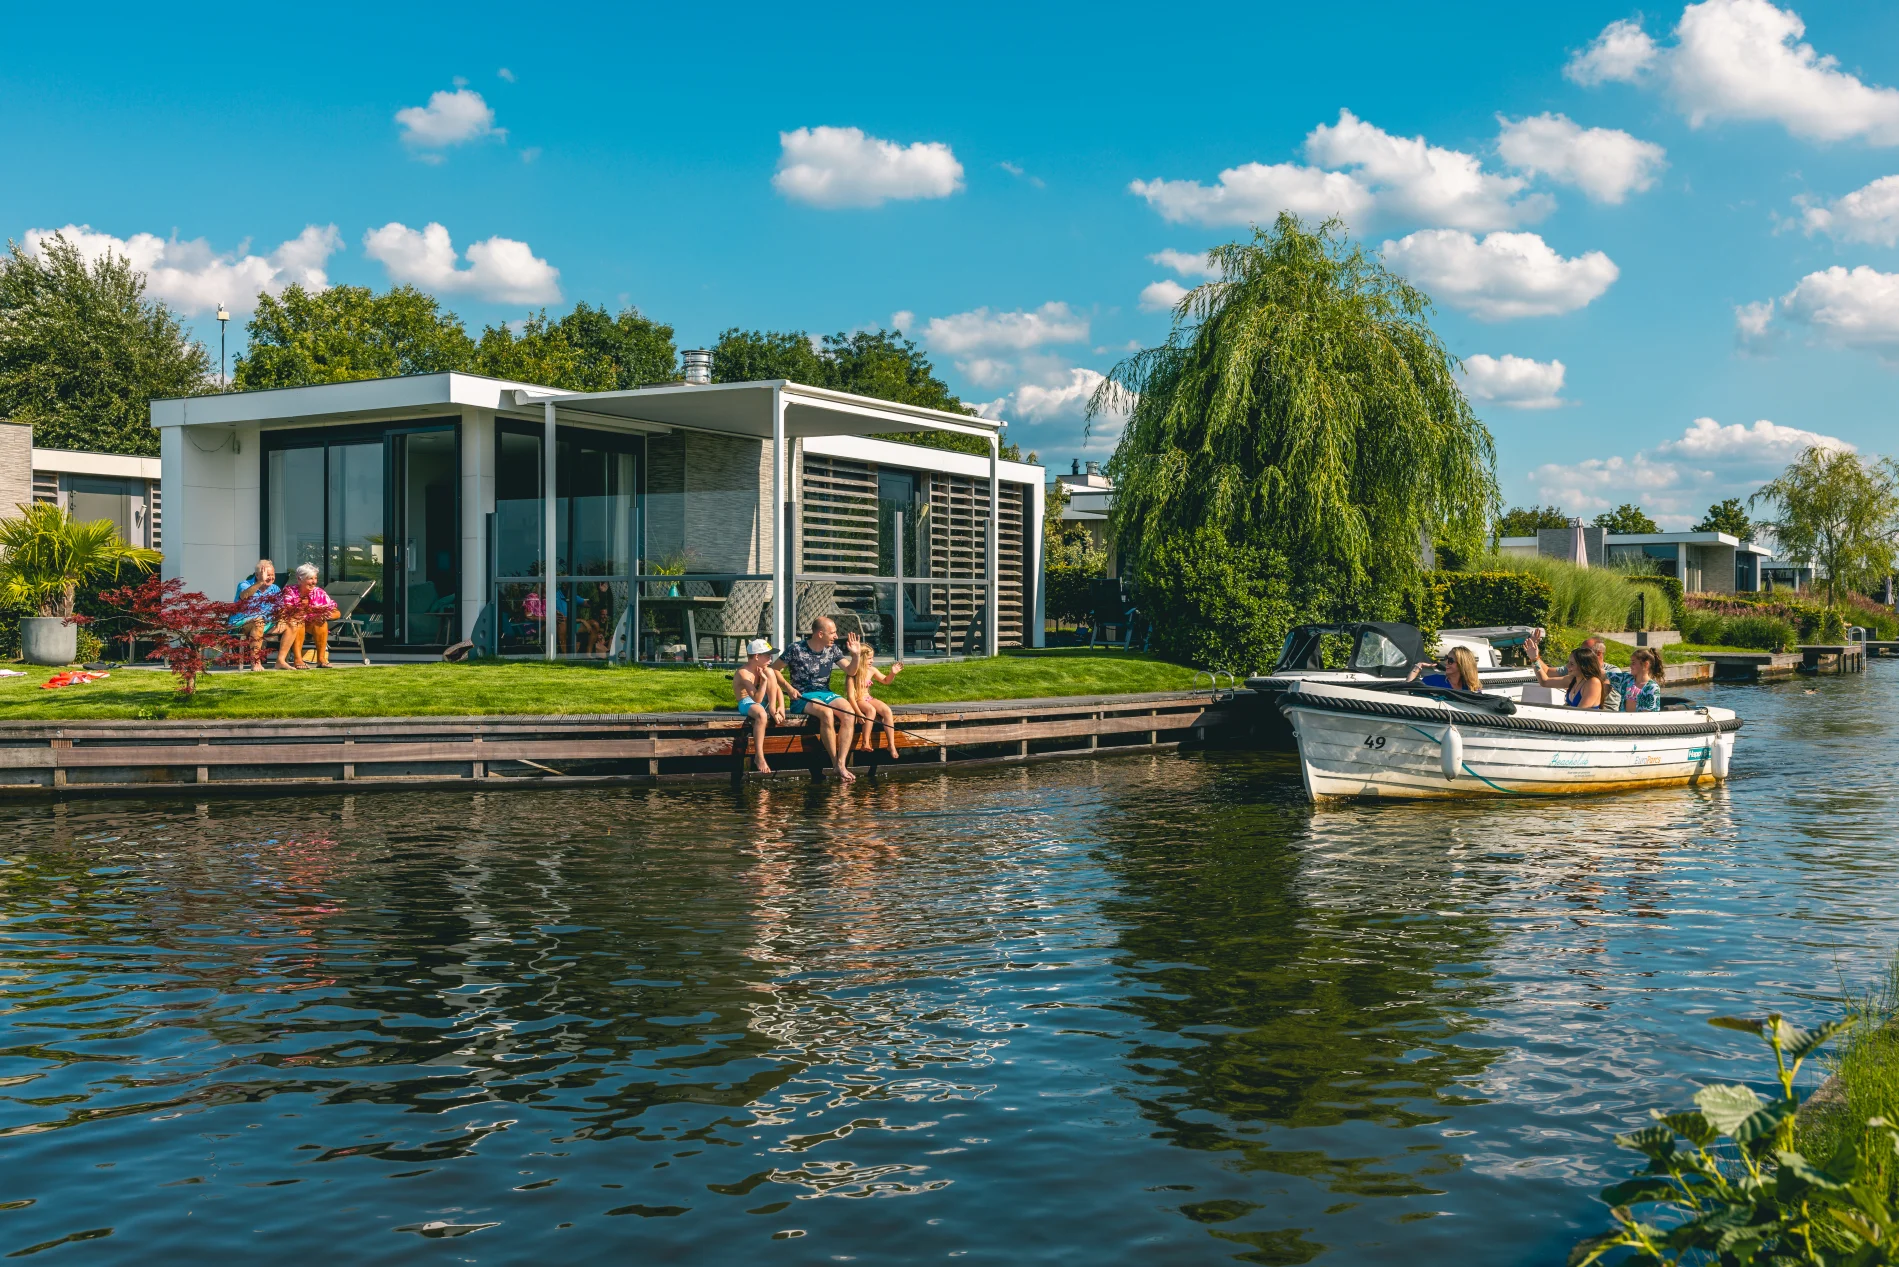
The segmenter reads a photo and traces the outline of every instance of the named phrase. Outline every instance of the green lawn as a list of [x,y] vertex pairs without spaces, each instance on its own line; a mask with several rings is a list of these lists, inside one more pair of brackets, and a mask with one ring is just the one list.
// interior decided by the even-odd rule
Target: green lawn
[[[1660,649],[1666,663],[1686,662],[1700,659],[1702,653],[1758,652],[1762,649],[1731,646],[1672,643]],[[1607,639],[1605,643],[1606,659],[1612,665],[1626,668],[1635,649],[1632,645]],[[1551,641],[1564,649],[1576,645],[1589,635],[1586,630],[1559,626],[1551,629]],[[1545,654],[1545,662],[1554,666],[1560,663],[1560,657],[1553,648]],[[1560,656],[1568,655],[1565,649]]]
[[[0,721],[96,718],[199,718],[613,713],[699,711],[732,706],[730,673],[696,668],[611,668],[587,665],[492,661],[470,664],[420,664],[348,669],[219,673],[205,677],[195,700],[176,695],[168,672],[121,669],[105,680],[48,691],[39,688],[53,671],[28,668],[28,677],[0,679]],[[1141,655],[1086,649],[1019,653],[996,658],[909,667],[878,694],[894,703],[909,703],[1182,690],[1192,685],[1192,670]]]

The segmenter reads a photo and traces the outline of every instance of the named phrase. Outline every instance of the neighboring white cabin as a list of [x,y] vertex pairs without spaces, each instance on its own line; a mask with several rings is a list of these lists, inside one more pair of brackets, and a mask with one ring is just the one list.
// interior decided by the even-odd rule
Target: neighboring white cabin
[[[995,454],[1002,424],[785,383],[678,385],[614,393],[570,393],[457,372],[155,401],[168,522],[165,573],[213,596],[228,596],[262,556],[284,571],[309,561],[326,583],[372,587],[361,603],[373,652],[426,654],[479,632],[504,655],[604,656],[615,635],[630,635],[632,659],[732,659],[744,636],[767,636],[777,645],[816,614],[832,614],[898,655],[949,654],[1040,643],[1043,471],[1036,466],[868,437],[870,432],[945,431],[981,437]],[[1001,511],[991,540],[991,481]],[[543,562],[549,533],[556,544],[551,575]]]

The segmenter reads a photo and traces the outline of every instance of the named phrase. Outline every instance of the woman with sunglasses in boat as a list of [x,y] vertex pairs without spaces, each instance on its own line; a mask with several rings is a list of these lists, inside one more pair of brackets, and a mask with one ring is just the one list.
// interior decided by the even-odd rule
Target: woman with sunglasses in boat
[[1425,674],[1425,661],[1414,665],[1409,676],[1411,680],[1419,680],[1426,686],[1479,692],[1483,689],[1475,657],[1469,648],[1455,645],[1446,651],[1437,659],[1436,672]]

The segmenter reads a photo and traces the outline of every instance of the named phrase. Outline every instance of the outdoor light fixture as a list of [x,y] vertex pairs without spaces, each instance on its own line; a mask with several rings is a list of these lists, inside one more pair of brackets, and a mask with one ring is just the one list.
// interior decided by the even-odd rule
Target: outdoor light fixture
[[230,315],[225,305],[221,302],[218,307],[216,317],[220,325],[220,386],[222,391],[228,387],[226,376],[226,350],[225,335],[227,325]]

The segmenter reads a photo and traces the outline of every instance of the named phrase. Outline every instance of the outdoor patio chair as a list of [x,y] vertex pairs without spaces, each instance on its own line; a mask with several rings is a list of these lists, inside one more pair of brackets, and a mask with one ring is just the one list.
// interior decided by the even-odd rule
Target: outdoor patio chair
[[702,640],[711,639],[712,660],[740,659],[735,644],[733,656],[723,655],[723,643],[729,640],[737,644],[760,635],[771,593],[771,582],[762,580],[738,580],[733,582],[723,605],[697,613],[695,624],[697,635]]
[[823,616],[833,619],[840,636],[848,632],[855,632],[862,638],[865,634],[865,627],[859,613],[841,606],[836,598],[837,582],[797,582],[796,620],[792,631],[794,636],[802,636],[808,633],[818,617]]
[[375,580],[335,582],[325,587],[340,614],[330,622],[330,647],[334,650],[347,640],[353,640],[364,665],[369,664],[364,638],[363,621],[353,615],[355,610],[375,587]]
[[941,616],[924,616],[917,609],[911,594],[906,586],[903,596],[903,638],[905,645],[901,654],[910,655],[919,645],[927,652],[934,652],[937,639],[943,623]]

